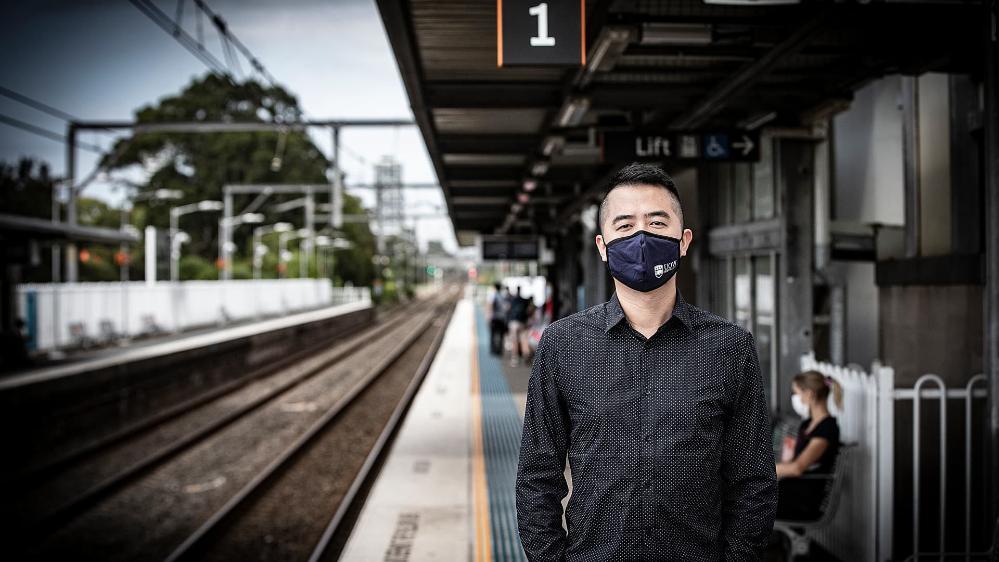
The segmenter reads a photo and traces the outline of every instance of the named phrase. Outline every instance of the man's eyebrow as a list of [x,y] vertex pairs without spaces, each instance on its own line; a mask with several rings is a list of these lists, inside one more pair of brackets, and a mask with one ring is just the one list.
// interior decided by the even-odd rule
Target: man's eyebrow
[[612,221],[612,223],[616,223],[620,220],[634,219],[635,215],[631,214],[620,214],[622,215],[617,215]]
[[657,211],[652,211],[645,214],[645,218],[657,217],[661,217],[672,218],[672,215],[668,211],[664,210],[655,210]]

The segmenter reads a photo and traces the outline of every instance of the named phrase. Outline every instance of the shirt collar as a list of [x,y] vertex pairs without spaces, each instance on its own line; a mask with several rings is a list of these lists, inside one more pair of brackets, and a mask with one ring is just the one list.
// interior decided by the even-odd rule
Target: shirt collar
[[[607,303],[605,303],[605,332],[608,332],[626,317],[620,303],[616,291]],[[683,299],[678,287],[676,293],[676,298],[670,320],[675,316],[687,330],[692,332],[693,328],[690,305]]]

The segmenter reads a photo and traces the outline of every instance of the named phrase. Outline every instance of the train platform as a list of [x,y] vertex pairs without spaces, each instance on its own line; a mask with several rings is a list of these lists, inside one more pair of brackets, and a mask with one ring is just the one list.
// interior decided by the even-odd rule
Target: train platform
[[102,349],[80,359],[28,369],[7,375],[0,379],[0,391],[51,381],[83,373],[90,373],[109,368],[120,368],[125,365],[210,347],[219,346],[253,337],[284,330],[297,326],[311,324],[371,308],[371,302],[367,300],[340,304],[283,316],[239,323],[219,328],[207,328],[165,336],[148,341],[140,341],[127,346]]
[[335,340],[369,325],[376,314],[369,299],[193,334],[181,335],[159,342],[132,348],[120,348],[92,358],[13,374],[0,379],[0,433],[9,447],[9,451],[23,467],[40,466],[76,453],[76,446],[102,443],[134,428],[169,418],[198,402],[227,392],[250,380],[307,357]]
[[526,560],[516,531],[515,482],[525,400],[530,373],[530,366],[512,366],[504,359],[490,354],[488,327],[482,307],[468,296],[458,304],[440,348],[422,386],[412,404],[343,551],[342,560],[361,561],[499,560],[508,561]]

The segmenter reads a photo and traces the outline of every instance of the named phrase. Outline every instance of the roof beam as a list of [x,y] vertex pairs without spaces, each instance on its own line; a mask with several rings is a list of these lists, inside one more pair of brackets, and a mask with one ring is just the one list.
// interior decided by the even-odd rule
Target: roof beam
[[560,90],[558,86],[550,83],[512,82],[466,82],[432,81],[424,84],[427,104],[432,107],[503,108],[523,108],[556,107],[561,103]]
[[740,70],[718,85],[695,106],[670,123],[670,128],[674,129],[695,128],[701,125],[724,108],[734,98],[747,89],[776,66],[781,59],[800,50],[815,34],[817,30],[829,24],[831,16],[828,10],[822,10],[799,26],[784,40],[757,60],[747,64]]

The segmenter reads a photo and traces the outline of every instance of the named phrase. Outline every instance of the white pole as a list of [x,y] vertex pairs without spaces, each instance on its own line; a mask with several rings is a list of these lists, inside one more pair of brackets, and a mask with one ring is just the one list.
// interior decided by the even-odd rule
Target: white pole
[[145,278],[147,287],[156,284],[156,228],[153,226],[145,226]]
[[175,240],[178,230],[179,212],[178,208],[171,208],[170,213],[169,242],[170,252],[170,278],[171,282],[175,282],[179,280],[179,249],[175,245]]

